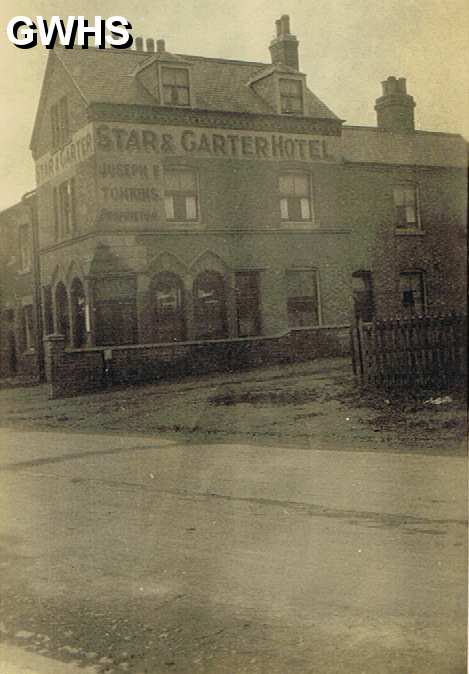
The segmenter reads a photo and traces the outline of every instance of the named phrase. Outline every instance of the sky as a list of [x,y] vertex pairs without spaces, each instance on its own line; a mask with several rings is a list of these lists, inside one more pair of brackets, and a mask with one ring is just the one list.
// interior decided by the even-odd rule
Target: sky
[[469,3],[465,0],[143,0],[63,1],[59,3],[48,0],[2,0],[0,11],[1,34],[0,41],[0,98],[2,102],[0,132],[0,210],[13,204],[35,186],[34,167],[29,146],[48,51],[40,46],[27,50],[19,49],[10,44],[6,35],[7,22],[14,16],[59,16],[82,15],[92,21],[97,14],[103,16],[124,15],[133,25],[132,35],[165,39],[167,50],[179,53],[270,62],[268,46],[275,32],[275,20],[283,14],[290,14],[292,33],[296,34],[300,43],[300,68],[307,76],[308,85],[335,113],[349,124],[375,125],[374,100],[381,95],[381,82],[390,75],[407,78],[408,92],[416,99],[416,127],[425,130],[459,133],[469,140]]

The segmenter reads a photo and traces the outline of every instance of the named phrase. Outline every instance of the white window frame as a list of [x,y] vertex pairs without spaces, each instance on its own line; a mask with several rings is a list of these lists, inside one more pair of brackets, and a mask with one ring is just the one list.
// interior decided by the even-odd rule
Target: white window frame
[[[163,172],[164,198],[164,205],[166,221],[169,224],[186,225],[188,226],[200,223],[200,196],[199,175],[197,170],[190,166],[182,166],[178,165],[176,166],[166,167]],[[195,179],[196,218],[178,219],[174,217],[168,217],[168,211],[167,200],[173,196],[172,194],[167,194],[165,182],[167,174],[173,172],[183,172],[192,173]],[[170,192],[178,193],[170,190]],[[174,210],[174,203],[173,205],[173,212]]]
[[[283,226],[299,225],[309,227],[307,228],[317,227],[315,211],[315,207],[314,188],[311,173],[291,170],[290,171],[281,171],[278,176],[278,192],[280,216],[280,221]],[[305,219],[295,219],[288,217],[282,217],[283,207],[283,202],[289,198],[295,198],[294,195],[289,197],[283,195],[280,189],[280,181],[282,177],[289,177],[292,176],[298,176],[305,177],[308,183],[309,197],[308,196],[309,214],[309,218]]]
[[[405,231],[410,230],[412,231],[421,230],[420,198],[419,185],[414,182],[408,182],[402,181],[394,184],[392,193],[394,216],[394,224],[396,231]],[[415,214],[415,222],[413,223],[405,221],[407,223],[400,225],[397,216],[397,209],[399,206],[396,199],[396,190],[400,189],[404,191],[404,196],[406,190],[412,189],[415,196],[414,204]],[[405,195],[403,207],[406,208],[405,203]]]

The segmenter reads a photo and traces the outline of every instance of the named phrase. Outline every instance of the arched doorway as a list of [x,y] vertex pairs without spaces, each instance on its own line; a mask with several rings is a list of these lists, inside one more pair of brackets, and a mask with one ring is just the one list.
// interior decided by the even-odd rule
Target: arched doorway
[[200,273],[194,281],[193,290],[195,332],[197,339],[214,339],[227,337],[226,300],[224,277],[218,272],[208,270]]
[[156,342],[183,341],[186,337],[186,331],[184,311],[184,288],[182,280],[177,274],[170,272],[160,272],[153,277],[150,290],[152,299],[154,323],[154,333]]
[[71,302],[73,333],[73,346],[79,348],[85,345],[86,341],[86,300],[83,285],[79,278],[75,278],[72,283],[71,288]]
[[59,333],[64,336],[65,344],[69,344],[70,340],[70,323],[69,319],[68,296],[67,291],[63,283],[59,282],[56,287],[55,292],[55,308],[57,320],[57,329]]

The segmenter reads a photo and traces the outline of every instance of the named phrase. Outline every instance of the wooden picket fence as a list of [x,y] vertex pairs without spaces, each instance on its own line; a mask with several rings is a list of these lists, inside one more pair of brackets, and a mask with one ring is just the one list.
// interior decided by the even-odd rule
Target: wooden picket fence
[[463,386],[466,382],[467,360],[467,316],[456,314],[414,317],[409,319],[376,320],[370,323],[357,322],[351,329],[351,346],[354,372],[365,384],[387,389],[411,388],[416,389],[446,389]]

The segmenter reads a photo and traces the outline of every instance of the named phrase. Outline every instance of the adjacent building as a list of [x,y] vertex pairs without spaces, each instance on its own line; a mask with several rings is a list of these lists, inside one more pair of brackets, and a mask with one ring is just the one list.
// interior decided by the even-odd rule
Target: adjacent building
[[42,371],[43,356],[39,267],[39,261],[37,241],[36,196],[34,191],[23,196],[22,201],[0,213],[0,377],[37,377]]
[[[467,209],[467,144],[461,136],[415,130],[414,103],[403,78],[388,77],[376,102],[377,127],[346,126],[313,92],[300,68],[298,39],[290,32],[289,18],[283,15],[276,23],[276,35],[270,44],[270,64],[174,54],[162,40],[137,40],[134,50],[56,48],[50,52],[31,143],[37,179],[34,201],[37,236],[31,219],[27,236],[23,203],[1,214],[0,227],[10,231],[4,245],[9,277],[30,290],[7,290],[2,305],[2,361],[17,362],[41,340],[24,335],[61,333],[70,349],[283,336],[304,331],[340,341],[353,317],[370,318],[465,310],[465,245]],[[36,316],[33,284],[37,283],[41,317]],[[29,264],[24,256],[25,240],[32,244]],[[37,259],[37,272],[34,276],[32,258]]]

